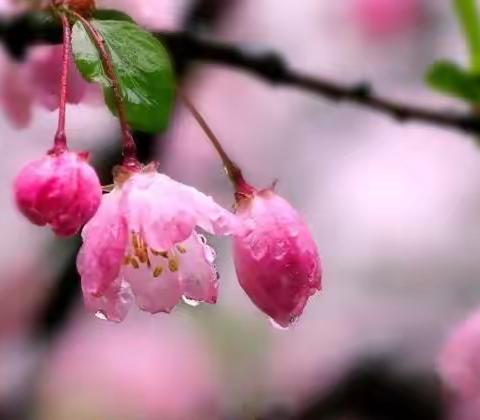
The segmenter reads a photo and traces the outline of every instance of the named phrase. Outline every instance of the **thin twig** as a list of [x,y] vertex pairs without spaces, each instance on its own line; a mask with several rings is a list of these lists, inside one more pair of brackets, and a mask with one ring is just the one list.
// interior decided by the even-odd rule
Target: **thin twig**
[[57,152],[64,150],[66,147],[66,135],[65,131],[66,111],[66,106],[68,89],[69,67],[71,56],[71,29],[69,21],[65,14],[61,13],[60,18],[62,23],[63,35],[63,44],[62,65],[60,87],[59,104],[58,121],[58,125],[54,141],[54,151]]
[[[366,108],[388,115],[399,122],[418,121],[441,127],[459,130],[471,134],[480,134],[480,119],[472,114],[449,110],[440,110],[397,101],[375,94],[369,83],[361,83],[353,85],[347,85],[325,78],[309,75],[293,70],[279,54],[274,52],[257,53],[240,46],[203,39],[191,33],[181,32],[157,32],[155,35],[164,42],[174,60],[178,63],[197,61],[227,66],[245,71],[273,84],[298,89],[332,101],[342,101],[355,103]],[[0,19],[0,38],[11,53],[17,57],[22,56],[28,46],[38,43],[61,43],[61,29],[53,27],[51,22],[42,23],[26,14],[9,20]]]

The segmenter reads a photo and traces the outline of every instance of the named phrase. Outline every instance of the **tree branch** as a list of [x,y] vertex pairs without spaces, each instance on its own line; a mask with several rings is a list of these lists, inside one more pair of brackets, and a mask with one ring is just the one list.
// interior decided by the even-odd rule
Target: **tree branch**
[[[255,52],[239,46],[203,39],[191,33],[185,32],[161,32],[156,34],[165,44],[177,66],[192,61],[198,61],[227,66],[243,70],[267,82],[301,90],[330,100],[351,102],[387,115],[400,122],[415,121],[427,123],[441,127],[455,129],[471,134],[480,134],[480,119],[472,114],[446,110],[438,110],[395,101],[375,94],[368,83],[361,83],[349,86],[338,82],[319,77],[315,77],[293,70],[279,54],[274,52]],[[29,46],[41,43],[61,43],[61,28],[48,20],[35,18],[34,14],[30,13],[11,19],[0,19],[0,39],[14,57],[21,58]]]

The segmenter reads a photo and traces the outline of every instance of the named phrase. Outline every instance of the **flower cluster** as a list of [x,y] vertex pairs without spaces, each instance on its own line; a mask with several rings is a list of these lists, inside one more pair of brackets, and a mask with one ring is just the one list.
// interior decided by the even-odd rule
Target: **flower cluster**
[[[196,109],[186,101],[192,113],[208,135],[222,158],[235,187],[236,211],[231,212],[221,207],[211,198],[158,172],[156,164],[141,165],[136,156],[136,149],[123,106],[123,99],[108,50],[96,29],[82,16],[90,13],[95,4],[90,0],[54,0],[52,5],[59,4],[64,36],[63,49],[56,51],[50,62],[59,62],[58,73],[52,72],[40,85],[51,85],[50,96],[40,95],[46,106],[59,109],[59,122],[52,149],[43,157],[27,164],[19,173],[14,184],[15,200],[19,209],[32,223],[42,226],[47,225],[59,236],[72,236],[82,230],[83,245],[76,260],[86,307],[99,317],[117,322],[123,320],[133,302],[142,310],[152,313],[169,312],[182,300],[195,305],[200,302],[214,304],[217,300],[219,276],[214,263],[215,253],[199,230],[212,235],[232,236],[235,267],[240,285],[256,306],[281,327],[287,327],[300,316],[310,296],[321,289],[321,268],[316,246],[307,227],[290,204],[271,189],[257,190],[244,180],[240,170],[228,157]],[[88,164],[88,154],[69,151],[65,130],[66,103],[79,101],[85,93],[82,83],[77,83],[78,74],[74,71],[71,58],[71,23],[62,11],[66,7],[81,21],[96,44],[104,70],[111,82],[123,139],[123,163],[114,169],[114,186],[102,197],[102,187],[94,169]],[[24,122],[24,116],[13,113],[18,123]],[[25,94],[25,102],[32,100]]]
[[101,198],[101,188],[93,168],[85,161],[85,156],[67,151],[50,155],[25,165],[15,181],[15,197],[19,208],[28,219],[38,225],[49,225],[58,235],[73,235],[86,223],[82,232],[83,244],[77,260],[86,307],[100,317],[115,321],[122,321],[134,300],[140,309],[153,313],[170,311],[183,299],[190,303],[203,302],[213,304],[217,299],[219,276],[214,264],[215,253],[197,229],[211,234],[232,236],[235,265],[240,284],[256,306],[282,327],[286,327],[300,316],[310,296],[320,289],[320,264],[315,244],[306,226],[290,204],[271,190],[252,191],[247,194],[237,194],[237,209],[235,214],[221,207],[210,197],[193,188],[180,183],[158,172],[155,165],[123,165],[115,169],[115,183],[113,189]]

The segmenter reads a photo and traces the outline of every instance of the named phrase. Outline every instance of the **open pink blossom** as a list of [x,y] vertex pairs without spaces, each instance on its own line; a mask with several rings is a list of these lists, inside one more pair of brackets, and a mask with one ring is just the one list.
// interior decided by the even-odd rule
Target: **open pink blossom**
[[269,189],[255,192],[239,198],[238,203],[237,215],[244,226],[245,230],[234,237],[234,258],[236,271],[240,284],[255,305],[270,317],[277,324],[285,328],[301,315],[309,297],[321,289],[321,269],[317,249],[309,231],[296,210],[284,199]]
[[88,163],[86,154],[79,154],[67,151],[56,153],[51,153],[37,160],[27,163],[16,177],[14,188],[16,203],[21,212],[33,223],[40,226],[49,225],[59,236],[69,236],[77,233],[80,229],[93,215],[100,204],[102,192],[100,183],[95,171]]
[[471,400],[476,399],[480,400],[480,311],[478,311],[455,328],[448,338],[440,354],[438,361],[438,367],[441,378],[451,391],[455,393],[457,397],[464,399]]
[[237,225],[235,216],[218,205],[209,197],[158,172],[151,165],[141,170],[132,172],[123,168],[117,176],[115,189],[105,196],[98,212],[85,227],[82,234],[84,242],[77,261],[86,305],[89,309],[113,321],[121,321],[125,316],[129,308],[132,292],[138,306],[143,310],[153,313],[170,312],[182,297],[198,302],[215,303],[217,296],[218,277],[214,264],[214,252],[194,229],[198,226],[208,232],[222,235],[233,233]]

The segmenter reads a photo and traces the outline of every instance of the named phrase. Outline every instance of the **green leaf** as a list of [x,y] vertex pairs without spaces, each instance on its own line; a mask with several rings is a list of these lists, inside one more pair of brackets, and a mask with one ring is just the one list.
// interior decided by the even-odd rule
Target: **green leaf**
[[[174,97],[174,76],[170,60],[166,51],[156,38],[130,21],[92,19],[91,23],[105,40],[105,44],[110,53],[120,87],[128,122],[132,128],[142,131],[155,133],[164,130],[168,124]],[[98,51],[88,33],[80,22],[76,22],[73,28],[73,37],[72,42],[74,55],[77,66],[84,78],[89,81],[101,84],[104,89],[105,101],[112,113],[116,114],[110,82],[103,68]]]
[[455,12],[462,28],[469,51],[470,59],[470,66],[473,73],[480,73],[480,17],[477,4],[477,0],[455,0],[454,3]]
[[477,76],[465,70],[453,62],[445,61],[440,61],[433,64],[427,73],[426,78],[427,82],[433,89],[454,97],[473,103],[480,103],[480,77]]
[[92,17],[93,19],[102,20],[108,20],[123,21],[134,22],[134,20],[128,15],[120,11],[112,9],[96,9],[93,13]]

